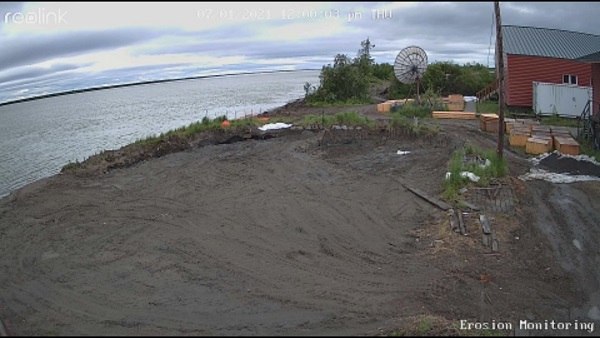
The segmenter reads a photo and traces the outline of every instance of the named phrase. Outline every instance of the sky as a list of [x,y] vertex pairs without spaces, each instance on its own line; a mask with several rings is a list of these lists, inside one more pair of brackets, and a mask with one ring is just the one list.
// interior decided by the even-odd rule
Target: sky
[[[335,55],[341,53],[355,58],[361,42],[367,38],[376,46],[370,52],[376,63],[393,63],[400,50],[413,44],[426,50],[429,62],[450,61],[460,64],[475,62],[494,67],[495,24],[493,2],[252,2],[146,2],[67,3],[55,2],[0,2],[0,103],[22,98],[76,89],[153,80],[245,72],[309,69],[318,69],[333,62]],[[600,35],[600,2],[500,2],[502,24],[562,29]]]

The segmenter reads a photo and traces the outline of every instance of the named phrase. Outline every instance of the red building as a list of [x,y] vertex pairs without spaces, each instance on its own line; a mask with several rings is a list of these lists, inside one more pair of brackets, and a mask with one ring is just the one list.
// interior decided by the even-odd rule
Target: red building
[[[502,26],[505,73],[505,97],[506,105],[510,108],[520,108],[531,109],[533,104],[533,82],[540,82],[556,84],[569,84],[592,87],[592,93],[593,99],[592,110],[594,114],[600,114],[600,36],[596,35],[562,30],[508,25]],[[494,89],[492,85],[487,91],[482,91],[480,96],[484,96]]]

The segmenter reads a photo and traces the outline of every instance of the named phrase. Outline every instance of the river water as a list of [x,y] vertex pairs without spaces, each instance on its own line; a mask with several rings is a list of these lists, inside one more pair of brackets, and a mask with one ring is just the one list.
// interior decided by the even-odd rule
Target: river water
[[319,81],[319,70],[260,74],[237,75],[122,87],[54,97],[8,105],[0,107],[0,197],[29,183],[58,173],[65,164],[76,160],[80,161],[103,150],[117,149],[138,139],[168,131],[200,120],[206,116],[213,118],[220,115],[227,115],[230,119],[242,117],[246,114],[256,114],[282,105],[304,95],[303,85],[307,82],[317,85]]

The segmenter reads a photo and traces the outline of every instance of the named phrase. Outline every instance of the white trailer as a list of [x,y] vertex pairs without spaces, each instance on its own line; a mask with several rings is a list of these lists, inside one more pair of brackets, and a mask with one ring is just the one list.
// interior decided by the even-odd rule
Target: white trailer
[[579,117],[588,101],[592,99],[592,87],[581,86],[566,84],[558,84],[537,82],[533,82],[533,110],[536,114],[543,115],[556,115],[564,117]]

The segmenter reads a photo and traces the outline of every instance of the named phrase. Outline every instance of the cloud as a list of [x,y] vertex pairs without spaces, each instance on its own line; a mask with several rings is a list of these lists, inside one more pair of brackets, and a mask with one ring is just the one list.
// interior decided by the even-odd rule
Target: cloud
[[[25,25],[0,23],[0,101],[23,95],[31,95],[45,91],[59,91],[112,83],[235,72],[282,69],[318,69],[332,62],[337,53],[355,57],[361,41],[368,37],[375,46],[371,53],[375,61],[393,63],[398,52],[409,45],[421,46],[427,52],[430,62],[451,60],[460,63],[477,62],[493,66],[495,33],[493,2],[351,2],[233,3],[212,2],[180,3],[64,3],[0,3],[0,13],[38,11],[66,13],[67,24],[56,25],[46,24]],[[597,15],[600,11],[600,2],[501,2],[502,24],[522,25],[580,31],[600,35]],[[373,12],[385,11],[384,18],[374,18]],[[242,17],[255,14],[255,19]]]
[[122,30],[113,30],[86,32],[77,31],[59,34],[60,35],[38,35],[31,37],[17,37],[0,39],[3,47],[3,51],[0,55],[0,71],[4,70],[8,68],[39,63],[59,57],[65,57],[78,55],[95,51],[108,50],[137,43],[157,37],[158,32],[138,29],[124,29]]

